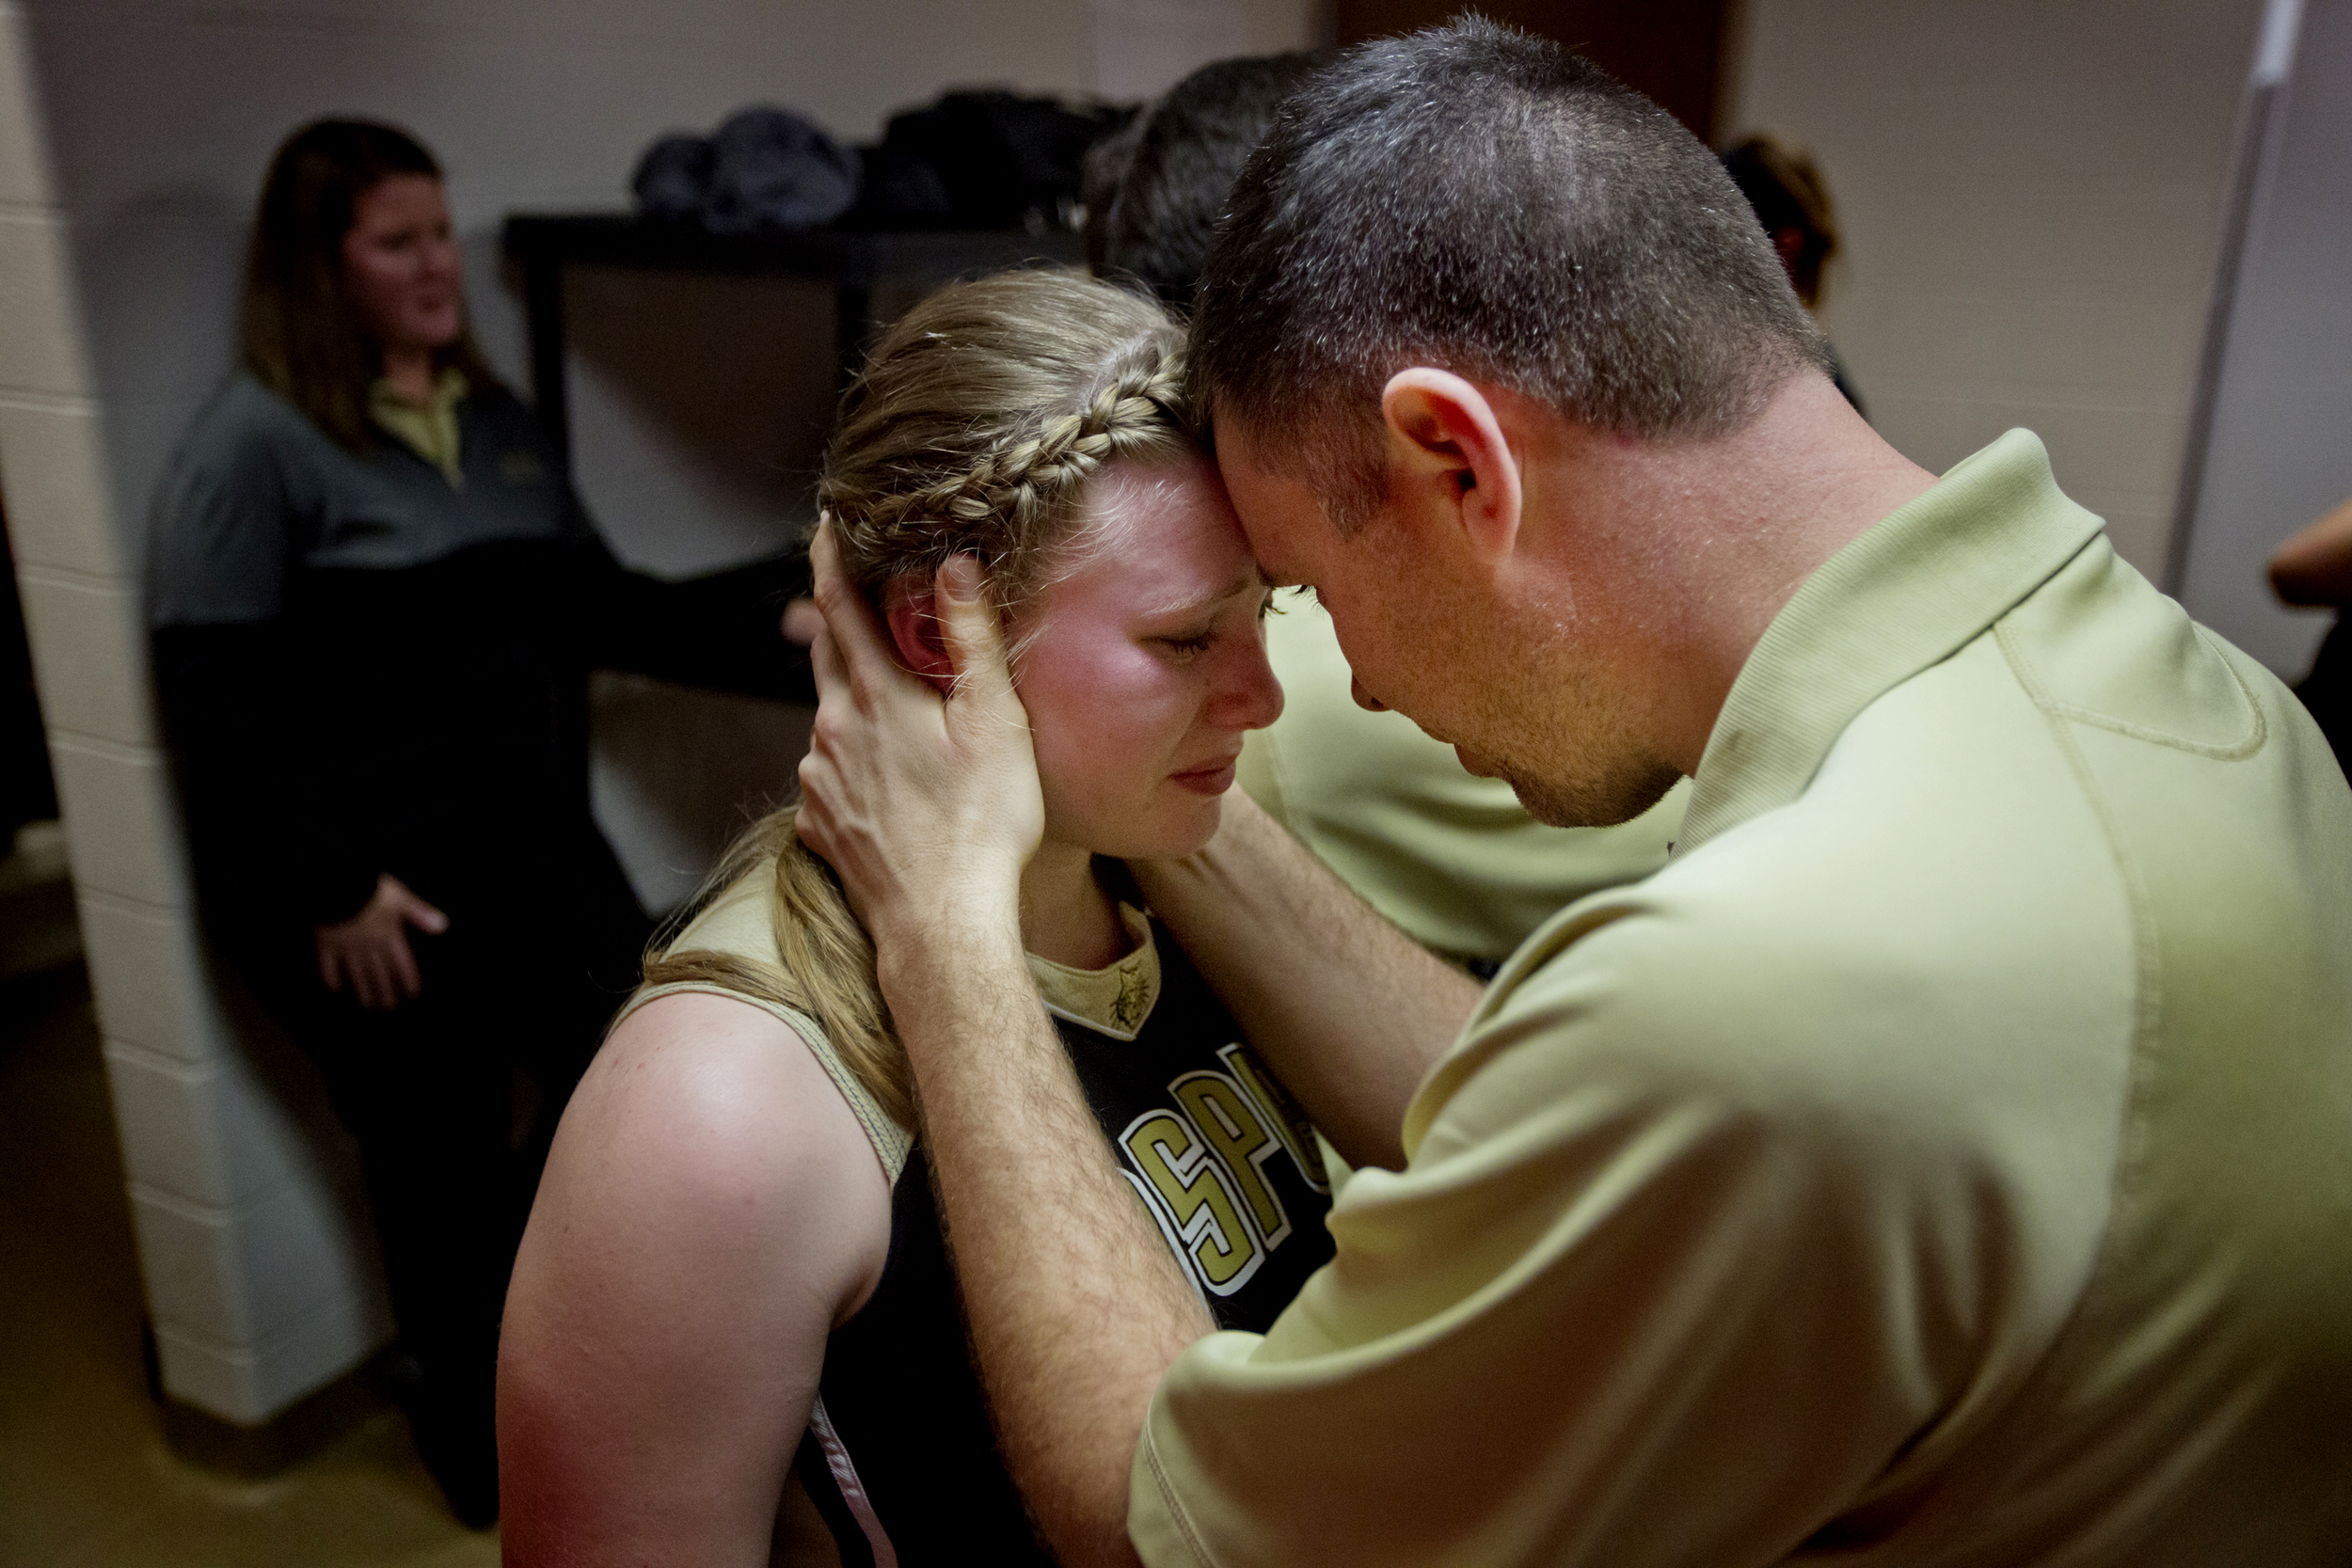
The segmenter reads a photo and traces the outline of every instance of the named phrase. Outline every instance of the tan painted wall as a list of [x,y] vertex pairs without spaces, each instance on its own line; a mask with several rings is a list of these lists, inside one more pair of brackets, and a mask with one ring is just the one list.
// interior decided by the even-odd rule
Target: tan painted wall
[[1782,131],[1815,150],[1836,200],[1847,253],[1831,277],[1822,318],[1882,431],[1914,460],[1939,471],[2016,424],[2035,429],[2050,447],[2060,484],[2106,519],[2119,549],[2151,577],[2160,574],[2213,265],[2234,119],[2254,46],[2260,0],[1747,0],[1729,71],[1726,127]]

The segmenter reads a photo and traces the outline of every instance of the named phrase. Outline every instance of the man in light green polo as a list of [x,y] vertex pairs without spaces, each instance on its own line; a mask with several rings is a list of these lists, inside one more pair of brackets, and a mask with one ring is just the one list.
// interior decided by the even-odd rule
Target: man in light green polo
[[2015,431],[1937,479],[1889,450],[1835,392],[1818,340],[1712,158],[1658,110],[1579,61],[1490,24],[1470,22],[1352,52],[1300,91],[1239,182],[1197,307],[1194,372],[1240,520],[1270,578],[1312,584],[1336,624],[1360,702],[1400,709],[1553,823],[1622,822],[1690,775],[1689,813],[1664,870],[1563,911],[1479,994],[1342,891],[1258,811],[1234,802],[1202,855],[1139,872],[1151,898],[1318,1125],[1361,1171],[1331,1211],[1337,1253],[1266,1336],[1214,1335],[1087,1122],[1021,960],[1014,887],[1039,822],[1036,778],[977,573],[943,573],[943,619],[962,683],[951,703],[900,675],[818,545],[820,712],[802,824],[858,898],[924,1105],[924,1132],[1005,1457],[1061,1561],[1172,1564],[2323,1564],[2352,1558],[2352,791],[2292,695],[2139,578],[2055,483],[2038,440]]

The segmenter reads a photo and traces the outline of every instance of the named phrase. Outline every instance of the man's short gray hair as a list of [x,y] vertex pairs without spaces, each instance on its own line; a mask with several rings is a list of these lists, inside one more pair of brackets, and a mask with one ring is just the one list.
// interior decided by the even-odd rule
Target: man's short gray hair
[[1666,113],[1579,55],[1500,24],[1471,18],[1351,50],[1293,94],[1238,179],[1200,286],[1191,332],[1195,404],[1248,424],[1274,462],[1307,476],[1337,526],[1354,528],[1382,500],[1379,394],[1397,370],[1424,363],[1538,400],[1582,425],[1655,440],[1722,434],[1746,424],[1791,372],[1829,367],[1825,342],[1796,297],[1756,217],[1713,154]]

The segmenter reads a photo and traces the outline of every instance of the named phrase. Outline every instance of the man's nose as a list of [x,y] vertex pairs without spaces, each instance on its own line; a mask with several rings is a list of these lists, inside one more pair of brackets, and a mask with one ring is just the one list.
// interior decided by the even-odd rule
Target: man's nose
[[1377,712],[1388,711],[1388,705],[1371,694],[1351,671],[1351,695],[1358,705],[1369,711]]

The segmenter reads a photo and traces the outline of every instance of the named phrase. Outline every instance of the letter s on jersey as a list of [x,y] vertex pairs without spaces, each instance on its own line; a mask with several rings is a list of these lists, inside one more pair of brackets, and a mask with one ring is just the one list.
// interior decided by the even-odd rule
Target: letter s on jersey
[[1184,1117],[1163,1108],[1137,1117],[1120,1136],[1121,1146],[1167,1212],[1191,1262],[1208,1290],[1222,1296],[1239,1289],[1259,1269],[1264,1256],[1231,1189],[1227,1174]]

